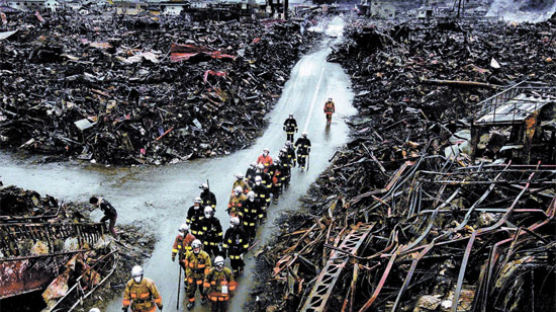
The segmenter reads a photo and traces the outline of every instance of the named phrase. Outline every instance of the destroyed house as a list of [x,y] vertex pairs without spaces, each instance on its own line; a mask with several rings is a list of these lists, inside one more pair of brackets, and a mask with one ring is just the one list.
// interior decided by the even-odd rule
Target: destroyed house
[[[554,162],[555,134],[554,109],[556,100],[556,87],[538,82],[528,82],[524,81],[514,85],[478,103],[474,110],[471,132],[472,157],[479,156],[487,149],[495,153],[505,154],[509,157],[527,162],[532,159],[532,153],[536,150],[542,150],[552,156],[550,161]],[[548,152],[544,149],[553,149]]]

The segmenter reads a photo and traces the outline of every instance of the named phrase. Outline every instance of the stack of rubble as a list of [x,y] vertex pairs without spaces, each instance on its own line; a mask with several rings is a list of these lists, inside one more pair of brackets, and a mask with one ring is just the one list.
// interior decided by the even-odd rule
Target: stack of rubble
[[[41,197],[38,193],[10,186],[0,190],[0,277],[2,308],[7,310],[40,309],[46,305],[50,308],[68,310],[82,303],[82,295],[87,295],[86,305],[104,306],[114,295],[114,290],[120,290],[128,278],[131,266],[150,256],[155,241],[154,236],[135,226],[117,226],[122,232],[118,242],[110,240],[105,224],[91,223],[88,214],[87,204],[65,203],[59,204],[57,200],[50,196]],[[42,301],[34,295],[40,290]],[[105,281],[110,281],[111,287],[106,287]]]
[[280,91],[306,40],[300,35],[298,23],[276,21],[263,24],[252,20],[220,22],[210,20],[191,22],[182,16],[174,19],[151,16],[125,16],[99,12],[82,15],[72,10],[54,13],[10,15],[6,32],[0,33],[0,94],[0,147],[56,156],[51,158],[74,158],[112,164],[159,164],[228,153],[249,144],[264,126],[264,117],[279,97]]
[[[459,140],[468,140],[463,129],[468,131],[473,119],[472,105],[508,85],[531,77],[554,87],[556,80],[553,58],[555,25],[550,22],[533,25],[480,24],[466,25],[449,22],[424,25],[407,24],[384,26],[371,25],[357,20],[347,34],[348,41],[330,59],[341,62],[351,75],[356,95],[354,102],[360,113],[350,121],[354,140],[334,156],[331,167],[321,176],[303,200],[305,210],[280,219],[281,234],[258,255],[261,284],[252,292],[261,299],[252,303],[254,309],[270,311],[476,311],[547,311],[556,304],[551,296],[556,278],[553,270],[554,242],[555,184],[553,150],[532,159],[530,164],[514,164],[511,159],[496,159],[497,153],[487,153],[475,163],[469,154],[445,155],[445,148]],[[553,128],[548,127],[549,135],[538,138],[542,144],[554,146]]]

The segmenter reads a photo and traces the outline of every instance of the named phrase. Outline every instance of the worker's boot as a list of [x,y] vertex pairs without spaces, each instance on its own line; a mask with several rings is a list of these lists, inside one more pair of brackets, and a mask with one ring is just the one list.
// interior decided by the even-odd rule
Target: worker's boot
[[195,304],[195,302],[189,302],[187,305],[187,309],[190,310],[192,310],[194,308]]
[[206,297],[202,297],[201,300],[201,305],[205,305],[207,302],[207,298]]

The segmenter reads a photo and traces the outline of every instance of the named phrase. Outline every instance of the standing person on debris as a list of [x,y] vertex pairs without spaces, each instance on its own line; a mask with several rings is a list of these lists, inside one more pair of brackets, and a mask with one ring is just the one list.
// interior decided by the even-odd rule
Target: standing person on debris
[[270,203],[270,192],[268,188],[263,184],[263,180],[259,174],[255,179],[255,184],[253,188],[253,191],[258,199],[260,200],[261,207],[261,211],[262,217],[258,218],[261,220],[265,218],[266,218],[266,209],[267,207]]
[[328,125],[332,124],[331,123],[332,118],[332,114],[335,113],[335,105],[332,99],[333,98],[327,98],[329,99],[325,102],[323,110],[326,116],[327,124]]
[[256,228],[257,220],[262,219],[264,215],[263,214],[262,207],[264,202],[259,198],[257,198],[255,192],[252,191],[247,194],[248,199],[243,206],[239,213],[240,219],[243,223],[243,227],[249,239],[248,241],[253,240],[256,234]]
[[242,206],[246,200],[247,198],[243,192],[243,188],[240,186],[236,186],[234,189],[229,201],[227,212],[232,217],[237,215],[239,210],[241,210]]
[[112,233],[113,237],[118,238],[118,234],[116,232],[114,227],[116,222],[117,216],[117,212],[115,208],[107,201],[102,198],[99,198],[95,196],[92,196],[89,201],[93,206],[93,209],[99,208],[103,211],[104,215],[101,219],[99,223],[103,223],[107,220],[109,220],[109,231]]
[[273,195],[274,204],[275,203],[277,203],[281,192],[282,187],[281,170],[281,164],[279,158],[275,158],[274,163],[271,170],[272,174],[272,186],[271,191]]
[[163,309],[162,299],[154,283],[151,279],[142,277],[144,274],[141,266],[137,265],[132,268],[131,274],[132,278],[126,283],[122,304],[122,311],[127,312],[131,304],[131,312],[152,312],[156,311],[156,306],[161,312]]
[[202,200],[200,197],[196,197],[198,198],[195,198],[193,206],[189,207],[187,214],[186,221],[190,228],[191,233],[196,236],[198,236],[201,228],[201,222],[204,218],[204,212],[201,208]]
[[257,160],[257,164],[261,164],[264,165],[264,171],[267,172],[269,166],[272,165],[273,161],[273,160],[269,153],[270,153],[270,150],[268,148],[264,148],[263,151],[263,153],[259,156]]
[[289,160],[287,153],[287,149],[283,148],[280,153],[279,157],[281,165],[280,169],[281,173],[282,189],[286,190],[288,189],[291,177],[291,164]]
[[201,229],[200,234],[204,244],[207,253],[212,256],[216,256],[220,252],[219,247],[222,241],[223,233],[222,227],[220,222],[214,215],[214,211],[210,206],[206,206],[204,210],[204,214],[205,216],[201,223]]
[[284,121],[283,130],[286,132],[288,141],[293,142],[294,136],[294,132],[297,132],[298,130],[297,122],[296,121],[292,114],[290,114],[288,118]]
[[206,276],[204,282],[205,291],[211,303],[211,312],[223,312],[227,311],[228,303],[232,292],[236,290],[237,284],[230,269],[224,266],[224,258],[220,256],[215,257],[214,266]]
[[236,187],[240,186],[245,194],[249,192],[250,191],[250,187],[246,180],[244,178],[243,174],[237,173],[235,176],[236,180],[234,181],[232,189],[232,193],[235,191]]
[[311,148],[311,143],[309,139],[307,138],[307,134],[305,131],[300,138],[299,137],[295,143],[295,146],[297,150],[297,158],[299,165],[301,168],[301,170],[305,170],[305,168],[307,164],[307,159],[309,155]]
[[197,238],[189,232],[189,226],[186,224],[182,224],[179,229],[179,233],[176,237],[172,248],[172,252],[171,256],[172,258],[172,262],[176,261],[175,260],[176,254],[179,254],[178,259],[180,265],[185,271],[185,265],[183,262],[185,255],[187,251],[191,250],[190,244]]
[[217,201],[214,193],[210,191],[208,184],[209,183],[203,183],[200,187],[202,190],[200,197],[202,200],[202,205],[205,206],[211,206],[214,210],[216,207]]
[[295,167],[296,165],[296,156],[295,149],[292,142],[287,141],[285,145],[285,149],[286,147],[288,157],[291,163],[291,167]]
[[195,306],[195,295],[198,287],[201,297],[201,304],[206,304],[206,297],[203,288],[203,283],[205,276],[209,273],[211,266],[211,260],[209,254],[202,249],[202,244],[200,240],[197,239],[192,242],[192,250],[186,253],[184,261],[186,268],[186,273],[187,288],[186,293],[188,300],[187,309],[190,310]]
[[249,238],[244,230],[240,225],[240,219],[237,217],[232,217],[230,220],[230,226],[227,230],[224,236],[223,249],[224,247],[224,254],[230,258],[232,270],[236,279],[242,271],[244,267],[244,263],[243,258],[245,253],[249,247]]
[[256,174],[257,167],[257,163],[255,162],[253,163],[251,163],[249,168],[248,168],[246,172],[245,177],[250,186],[254,185],[254,181]]

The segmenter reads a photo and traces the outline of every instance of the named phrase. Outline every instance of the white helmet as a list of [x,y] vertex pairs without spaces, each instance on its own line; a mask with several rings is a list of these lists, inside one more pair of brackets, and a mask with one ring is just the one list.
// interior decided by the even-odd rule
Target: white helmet
[[291,112],[289,115],[290,118],[293,118],[293,114]]
[[90,312],[101,312],[100,309],[96,308],[93,308],[88,311]]
[[303,132],[302,135],[302,137],[306,138],[307,136],[307,132]]
[[217,256],[216,258],[215,256],[214,264],[217,270],[221,271],[223,269],[224,265],[224,258],[221,256]]
[[210,206],[206,206],[204,209],[204,214],[206,218],[208,218],[212,217],[213,211],[212,207]]
[[255,193],[252,191],[250,191],[247,195],[248,199],[250,200],[254,200],[255,196]]
[[239,218],[237,217],[233,217],[230,219],[230,223],[231,227],[239,226],[240,222]]
[[144,272],[142,267],[140,265],[136,265],[132,268],[131,273],[131,275],[134,280],[136,283],[140,283],[143,277]]
[[332,101],[333,100],[331,96],[330,98],[329,96],[328,101]]
[[185,223],[183,224],[181,224],[178,231],[182,233],[185,233],[189,231],[189,226]]
[[257,168],[261,170],[265,169],[264,168],[264,164],[258,164]]
[[234,190],[234,194],[235,192],[237,196],[238,195],[242,193],[243,192],[243,188],[241,186],[237,186]]
[[[195,239],[191,244],[192,249],[194,253],[199,253],[202,247],[202,243],[199,239]],[[196,251],[194,250],[199,249]]]
[[285,145],[288,147],[292,145],[292,142],[288,141],[286,141]]
[[200,186],[201,189],[208,189],[208,184],[206,183],[202,183]]
[[250,164],[250,167],[255,168],[257,167],[257,163],[255,162],[254,162]]
[[285,154],[287,153],[287,149],[286,148],[282,148],[280,151]]
[[197,197],[194,199],[194,203],[199,203],[199,205],[202,201],[203,200],[199,197]]
[[269,153],[270,152],[269,148],[265,148],[264,147],[263,152],[265,152]]
[[235,174],[236,179],[238,179],[239,180],[244,178],[243,174],[239,173]]
[[280,163],[280,159],[277,157],[274,158],[274,163],[279,164]]
[[258,175],[255,177],[255,182],[257,185],[261,183],[262,181],[262,177]]

